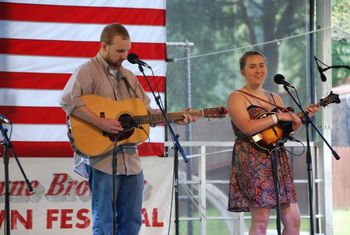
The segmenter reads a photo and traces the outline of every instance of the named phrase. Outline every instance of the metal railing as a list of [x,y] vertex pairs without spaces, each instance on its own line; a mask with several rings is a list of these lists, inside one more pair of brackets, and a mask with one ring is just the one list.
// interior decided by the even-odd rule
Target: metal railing
[[[180,203],[182,206],[179,219],[181,223],[197,223],[196,231],[187,231],[188,234],[197,234],[206,235],[211,221],[220,221],[224,223],[226,228],[227,234],[242,235],[246,232],[249,225],[250,217],[250,213],[232,213],[227,211],[228,193],[221,189],[225,186],[228,190],[229,184],[229,175],[231,164],[231,159],[232,149],[234,142],[207,142],[193,141],[189,142],[181,142],[182,146],[189,150],[193,154],[186,156],[192,163],[191,180],[186,180],[188,172],[186,165],[179,156],[179,184],[182,189],[180,196],[180,202],[191,201],[197,212],[189,216],[186,214],[188,203]],[[316,155],[317,149],[313,142],[311,144],[313,163],[313,189],[318,189],[313,191],[315,207],[314,211],[317,228],[316,230],[317,234],[323,233],[321,224],[325,223],[324,219],[323,208],[327,207],[327,202],[320,198],[324,181],[324,177],[323,171],[320,167],[320,159]],[[295,183],[297,187],[299,205],[301,208],[301,216],[302,220],[309,220],[310,218],[308,210],[309,206],[307,197],[309,193],[304,189],[308,186],[307,174],[303,175],[295,175]],[[290,156],[292,168],[299,170],[303,168],[304,157],[291,158]],[[300,152],[300,144],[292,142],[284,144],[290,152]],[[229,171],[224,178],[214,178],[208,177],[208,173],[220,175],[220,171]],[[172,148],[172,143],[167,141],[165,146]],[[209,207],[211,211],[215,211],[214,215],[208,213]],[[168,154],[172,157],[173,152],[170,148]],[[275,218],[274,213],[271,213],[271,219]],[[186,234],[182,232],[179,234]]]

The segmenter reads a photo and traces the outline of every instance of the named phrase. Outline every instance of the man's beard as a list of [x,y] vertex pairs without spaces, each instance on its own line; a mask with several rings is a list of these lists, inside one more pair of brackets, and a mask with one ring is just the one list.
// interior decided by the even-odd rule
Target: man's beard
[[113,62],[109,57],[105,59],[109,66],[110,66],[115,69],[119,69],[121,67],[122,61],[119,61],[119,60],[115,62]]

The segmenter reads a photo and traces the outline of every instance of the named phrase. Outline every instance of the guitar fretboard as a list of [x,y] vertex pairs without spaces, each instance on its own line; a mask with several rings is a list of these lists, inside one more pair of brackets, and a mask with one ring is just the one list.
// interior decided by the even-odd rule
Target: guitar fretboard
[[[140,115],[134,117],[134,121],[138,124],[155,124],[160,123],[165,121],[163,116],[161,113],[159,114]],[[183,115],[185,114],[189,114],[193,116],[203,116],[202,110],[191,110],[193,111],[183,112],[167,113],[167,119],[170,121],[179,121],[183,119],[184,118]]]

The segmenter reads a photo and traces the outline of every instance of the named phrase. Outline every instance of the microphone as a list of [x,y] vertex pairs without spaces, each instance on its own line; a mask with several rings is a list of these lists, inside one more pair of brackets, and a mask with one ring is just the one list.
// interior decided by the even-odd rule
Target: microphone
[[290,87],[294,89],[294,86],[288,82],[286,81],[284,76],[280,74],[276,74],[274,77],[274,82],[277,84],[281,84],[287,87]]
[[11,124],[11,121],[4,116],[0,114],[0,121],[7,124]]
[[324,71],[320,65],[319,66],[319,61],[317,57],[314,57],[315,60],[317,65],[318,71],[319,72],[321,81],[324,82],[327,80],[326,76],[324,75]]
[[141,60],[139,58],[135,53],[131,53],[127,56],[127,60],[132,64],[137,64],[141,66],[148,67],[146,68],[151,68],[148,64]]

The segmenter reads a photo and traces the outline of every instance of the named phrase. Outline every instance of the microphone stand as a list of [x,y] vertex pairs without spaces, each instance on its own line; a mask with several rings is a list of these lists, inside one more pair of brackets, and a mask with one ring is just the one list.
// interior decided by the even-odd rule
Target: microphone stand
[[[175,199],[175,235],[179,235],[179,195],[178,174],[178,152],[180,152],[184,160],[187,164],[188,160],[186,154],[180,143],[178,139],[179,135],[176,135],[173,130],[172,126],[171,126],[164,109],[163,108],[160,102],[160,96],[156,96],[154,91],[147,77],[144,72],[143,68],[141,64],[137,64],[140,71],[143,75],[147,84],[150,89],[155,100],[161,112],[163,117],[164,117],[165,125],[168,129],[173,142],[174,156],[174,177]],[[150,66],[146,66],[152,71],[153,72]]]
[[282,139],[278,141],[277,142],[273,150],[271,151],[272,155],[271,161],[273,177],[274,186],[275,190],[276,202],[276,224],[277,234],[280,235],[281,235],[281,218],[280,199],[280,191],[278,175],[278,161],[277,157],[279,154],[280,148],[283,144],[281,140],[283,140]]
[[5,220],[4,231],[4,235],[10,235],[10,228],[11,230],[10,221],[11,221],[10,216],[10,206],[9,179],[9,167],[8,169],[9,161],[9,154],[8,150],[11,149],[12,155],[15,159],[22,174],[25,180],[26,185],[28,190],[32,193],[33,189],[28,179],[27,178],[21,165],[13,148],[13,146],[7,135],[7,128],[4,128],[1,122],[0,123],[0,129],[3,137],[3,141],[1,144],[3,145],[4,153],[4,167],[5,189]]
[[339,156],[324,137],[309,117],[306,111],[304,111],[301,105],[291,93],[288,88],[288,87],[285,83],[283,86],[285,90],[290,96],[298,107],[302,113],[305,121],[306,132],[306,136],[307,140],[306,141],[307,145],[306,158],[307,167],[308,179],[308,187],[309,199],[310,221],[310,235],[314,235],[314,222],[313,201],[313,188],[312,181],[313,183],[312,170],[312,162],[310,146],[309,131],[309,123],[319,135],[326,144],[331,151],[336,160],[339,160],[340,158]]

